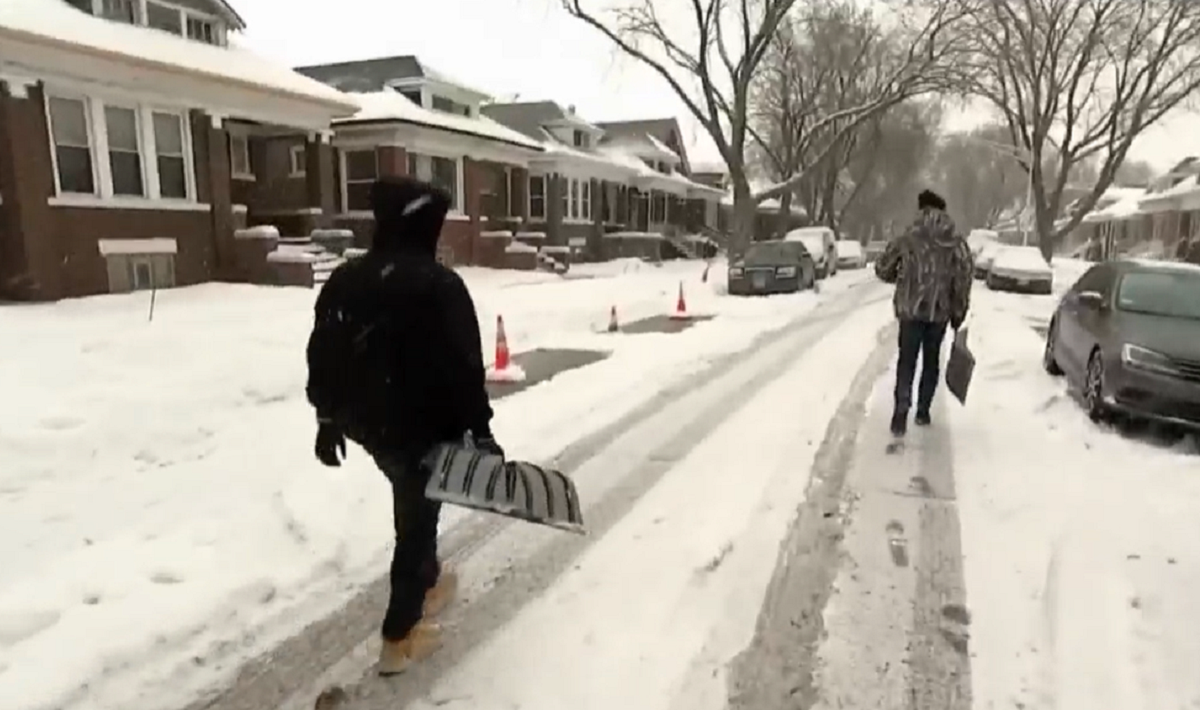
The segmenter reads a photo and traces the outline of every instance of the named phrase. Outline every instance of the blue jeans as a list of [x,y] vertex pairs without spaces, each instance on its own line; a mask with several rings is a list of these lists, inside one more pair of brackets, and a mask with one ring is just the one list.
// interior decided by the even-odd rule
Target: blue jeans
[[918,387],[917,413],[928,414],[938,385],[940,362],[940,350],[947,328],[947,323],[918,320],[901,320],[899,326],[897,371],[894,394],[895,413],[907,413],[912,403],[912,390],[919,356],[921,360],[921,375]]

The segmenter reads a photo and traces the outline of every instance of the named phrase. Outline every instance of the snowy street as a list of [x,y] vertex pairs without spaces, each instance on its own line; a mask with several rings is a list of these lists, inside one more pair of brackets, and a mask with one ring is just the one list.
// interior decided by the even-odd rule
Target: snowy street
[[[590,533],[586,538],[447,506],[442,521],[442,553],[463,577],[459,600],[444,613],[444,647],[402,677],[384,681],[372,675],[392,532],[386,482],[359,449],[336,471],[312,460],[312,415],[303,399],[303,345],[311,319],[312,291],[213,285],[160,293],[150,321],[146,294],[0,309],[3,361],[0,386],[16,404],[0,415],[0,518],[6,522],[0,564],[0,707],[22,710],[307,709],[330,686],[345,689],[339,708],[385,708],[765,710],[783,707],[1091,710],[1099,708],[1200,708],[1200,647],[1190,601],[1200,580],[1200,494],[1194,438],[1171,443],[1095,425],[1040,364],[1042,329],[1057,298],[975,290],[970,343],[979,361],[966,407],[939,391],[931,429],[914,428],[902,453],[886,454],[896,339],[889,289],[865,270],[840,272],[815,293],[755,299],[727,297],[721,263],[702,281],[703,264],[619,262],[578,266],[569,277],[468,269],[463,272],[480,311],[488,360],[498,314],[515,353],[550,347],[603,351],[607,357],[496,401],[495,435],[514,456],[552,463],[575,478]],[[692,315],[711,316],[678,333],[603,333],[612,307],[624,324],[669,312],[682,282]],[[1056,291],[1070,287],[1081,265],[1057,260]]]

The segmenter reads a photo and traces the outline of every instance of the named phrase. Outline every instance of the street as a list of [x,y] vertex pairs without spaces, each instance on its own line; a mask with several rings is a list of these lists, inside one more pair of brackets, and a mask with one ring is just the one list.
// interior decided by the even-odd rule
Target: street
[[[259,615],[242,628],[209,616],[204,637],[155,643],[165,654],[125,655],[142,660],[67,696],[69,703],[13,705],[40,708],[156,707],[229,710],[331,708],[657,708],[663,710],[805,708],[1091,708],[1103,697],[1122,696],[1130,707],[1195,707],[1200,688],[1187,671],[1200,649],[1172,614],[1184,614],[1200,558],[1194,543],[1164,525],[1191,526],[1200,507],[1193,439],[1163,444],[1094,425],[1039,366],[1042,322],[1055,297],[1004,294],[977,287],[971,329],[979,366],[966,407],[939,392],[930,429],[913,428],[901,453],[886,454],[896,336],[888,288],[861,271],[839,275],[817,296],[735,299],[687,280],[697,313],[714,316],[677,333],[605,336],[592,325],[516,336],[523,346],[567,347],[570,370],[524,390],[496,391],[499,435],[573,475],[590,533],[580,537],[491,515],[445,510],[441,552],[462,577],[459,599],[443,614],[443,647],[400,678],[374,677],[378,619],[386,599],[387,512],[373,470],[359,457],[348,471],[327,471],[296,457],[302,476],[268,484],[313,487],[325,508],[305,507],[295,490],[280,488],[295,546],[332,545],[345,556],[318,562],[307,583],[258,598]],[[494,304],[521,290],[526,307],[506,309],[512,318],[568,321],[563,299],[551,306],[533,295],[540,289],[567,288],[645,290],[647,315],[670,290],[675,271],[609,272],[585,282],[480,286]],[[222,553],[249,581],[267,575],[273,562],[243,544]],[[39,629],[23,632],[14,615],[8,620],[12,650],[37,648]],[[370,554],[344,550],[351,539],[375,545]],[[234,490],[209,492],[211,510]],[[8,664],[36,664],[36,656],[13,656]],[[46,633],[71,633],[62,622],[45,626]],[[182,567],[175,590],[193,577]],[[292,625],[269,621],[293,614]]]

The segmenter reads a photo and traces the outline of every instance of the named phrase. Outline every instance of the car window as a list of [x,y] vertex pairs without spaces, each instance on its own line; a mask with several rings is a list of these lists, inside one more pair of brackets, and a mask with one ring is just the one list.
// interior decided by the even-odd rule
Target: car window
[[1125,274],[1120,281],[1117,300],[1117,306],[1120,310],[1179,318],[1200,320],[1200,271],[1163,271],[1135,271]]
[[1111,269],[1106,265],[1102,264],[1091,267],[1076,283],[1070,290],[1076,294],[1088,291],[1095,291],[1104,296],[1111,294]]
[[751,245],[744,254],[743,261],[747,264],[769,264],[799,260],[805,252],[804,244],[797,242],[782,242],[776,241],[758,243]]

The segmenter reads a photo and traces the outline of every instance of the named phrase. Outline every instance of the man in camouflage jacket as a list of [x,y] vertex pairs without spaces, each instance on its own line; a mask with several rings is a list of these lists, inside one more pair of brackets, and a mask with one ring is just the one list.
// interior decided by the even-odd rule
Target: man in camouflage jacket
[[918,356],[922,362],[914,422],[922,426],[930,424],[930,408],[938,383],[941,345],[948,325],[957,330],[968,313],[974,266],[969,246],[946,211],[945,199],[926,189],[918,197],[919,214],[907,232],[891,240],[875,264],[876,275],[885,282],[896,285],[893,301],[895,314],[899,322],[899,336],[895,402],[891,425],[892,434],[899,437],[906,433]]

